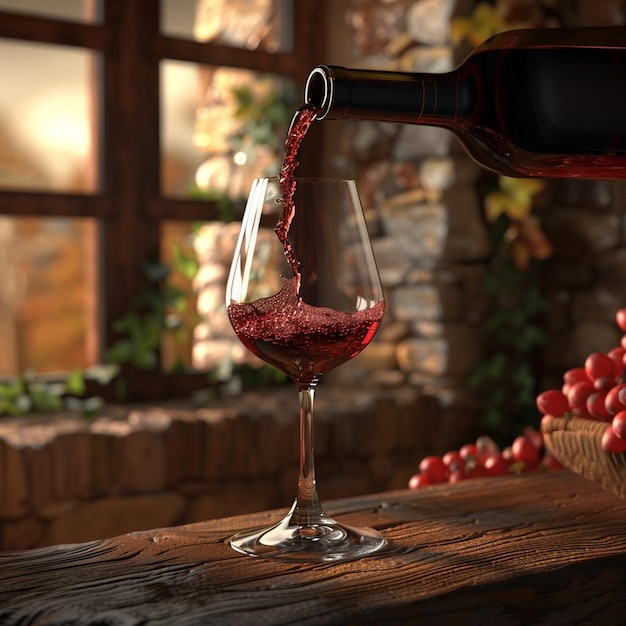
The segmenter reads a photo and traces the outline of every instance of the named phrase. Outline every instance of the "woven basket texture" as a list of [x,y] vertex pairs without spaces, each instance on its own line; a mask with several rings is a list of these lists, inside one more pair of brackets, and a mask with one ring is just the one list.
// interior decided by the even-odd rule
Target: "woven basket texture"
[[605,453],[602,449],[601,444],[602,436],[608,426],[607,423],[587,419],[571,418],[555,418],[546,424],[542,422],[542,431],[546,446],[564,466],[590,480],[599,482],[604,489],[613,492],[623,498],[626,497],[626,453],[617,454]]

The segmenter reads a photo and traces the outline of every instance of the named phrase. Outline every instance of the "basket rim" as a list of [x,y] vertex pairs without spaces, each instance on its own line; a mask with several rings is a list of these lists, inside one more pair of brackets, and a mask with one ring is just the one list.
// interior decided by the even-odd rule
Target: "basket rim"
[[601,437],[610,425],[610,423],[596,420],[571,416],[564,416],[560,417],[554,417],[548,420],[541,421],[541,433],[548,435],[554,432],[561,432],[565,431],[574,432],[585,432],[591,435],[597,435]]

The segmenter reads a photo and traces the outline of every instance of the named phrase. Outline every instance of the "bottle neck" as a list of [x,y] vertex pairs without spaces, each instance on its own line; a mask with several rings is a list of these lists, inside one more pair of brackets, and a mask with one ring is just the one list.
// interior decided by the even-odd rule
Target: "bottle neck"
[[317,66],[310,74],[305,85],[305,102],[318,110],[317,119],[332,118],[358,119],[411,124],[420,123],[446,126],[446,121],[458,117],[459,85],[456,71],[445,74],[408,73],[350,69],[334,66]]

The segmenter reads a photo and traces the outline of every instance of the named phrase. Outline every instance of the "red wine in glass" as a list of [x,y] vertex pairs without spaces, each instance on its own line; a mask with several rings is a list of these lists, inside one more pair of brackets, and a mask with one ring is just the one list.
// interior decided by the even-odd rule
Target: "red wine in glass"
[[[360,353],[372,339],[384,315],[384,297],[354,180],[300,179],[285,182],[289,175],[281,178],[256,180],[252,187],[242,222],[242,227],[228,280],[226,298],[228,314],[236,334],[246,347],[262,359],[287,373],[296,383],[300,399],[300,464],[297,495],[288,514],[272,527],[240,532],[230,539],[230,545],[243,554],[301,561],[332,561],[357,558],[378,551],[386,542],[379,532],[370,528],[353,528],[337,522],[326,514],[318,498],[313,456],[313,404],[316,387],[326,373]],[[262,228],[261,222],[271,224],[276,228]]]

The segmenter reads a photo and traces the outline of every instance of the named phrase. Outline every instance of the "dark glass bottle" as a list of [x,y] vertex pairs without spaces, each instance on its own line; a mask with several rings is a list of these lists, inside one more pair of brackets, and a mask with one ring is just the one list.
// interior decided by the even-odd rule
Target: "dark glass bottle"
[[626,27],[517,30],[496,35],[475,49],[463,63],[451,72],[440,74],[390,72],[319,66],[310,73],[305,88],[305,101],[318,110],[317,118],[344,118],[430,125],[446,128],[458,137],[468,153],[484,167],[508,176],[564,177],[626,179]]

